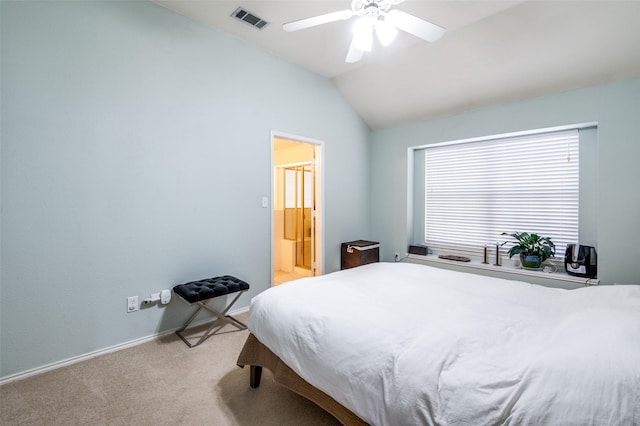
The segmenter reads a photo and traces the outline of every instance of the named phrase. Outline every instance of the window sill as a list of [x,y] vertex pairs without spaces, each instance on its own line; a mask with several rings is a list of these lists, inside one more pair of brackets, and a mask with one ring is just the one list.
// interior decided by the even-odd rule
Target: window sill
[[563,272],[548,272],[523,269],[507,264],[497,266],[490,264],[485,264],[473,259],[469,262],[462,262],[438,258],[436,255],[429,255],[425,256],[421,255],[408,254],[406,258],[429,263],[442,264],[463,268],[474,269],[510,274],[514,275],[525,276],[584,285],[585,286],[599,285],[599,279],[595,278],[592,279],[588,278],[572,276]]

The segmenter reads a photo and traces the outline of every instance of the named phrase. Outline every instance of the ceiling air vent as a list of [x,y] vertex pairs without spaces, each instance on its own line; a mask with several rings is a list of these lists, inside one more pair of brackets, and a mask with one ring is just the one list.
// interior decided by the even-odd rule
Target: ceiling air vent
[[250,25],[255,28],[261,30],[268,25],[268,22],[260,18],[249,12],[241,7],[240,7],[235,10],[231,16]]

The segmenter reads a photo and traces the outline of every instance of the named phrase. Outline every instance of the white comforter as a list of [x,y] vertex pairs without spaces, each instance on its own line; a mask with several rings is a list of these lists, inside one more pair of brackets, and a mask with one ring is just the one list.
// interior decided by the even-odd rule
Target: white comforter
[[563,290],[406,263],[376,263],[314,278],[303,279],[272,288],[252,299],[249,329],[253,334],[301,376],[373,425],[495,425],[640,425],[640,285],[586,287],[575,290]]

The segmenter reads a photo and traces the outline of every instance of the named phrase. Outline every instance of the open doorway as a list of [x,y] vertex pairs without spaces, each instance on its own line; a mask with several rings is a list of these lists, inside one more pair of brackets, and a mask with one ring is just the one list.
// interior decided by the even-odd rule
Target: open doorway
[[322,274],[322,223],[321,158],[322,146],[320,142],[311,141],[298,137],[276,134],[272,136],[273,156],[272,202],[273,209],[272,222],[273,272],[273,286],[297,279]]

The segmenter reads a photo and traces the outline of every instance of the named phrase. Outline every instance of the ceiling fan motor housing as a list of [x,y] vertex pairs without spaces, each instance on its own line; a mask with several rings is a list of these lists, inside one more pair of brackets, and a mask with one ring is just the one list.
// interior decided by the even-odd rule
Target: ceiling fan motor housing
[[351,7],[355,15],[378,18],[382,14],[388,11],[391,6],[397,4],[401,3],[403,0],[357,0],[352,0]]

